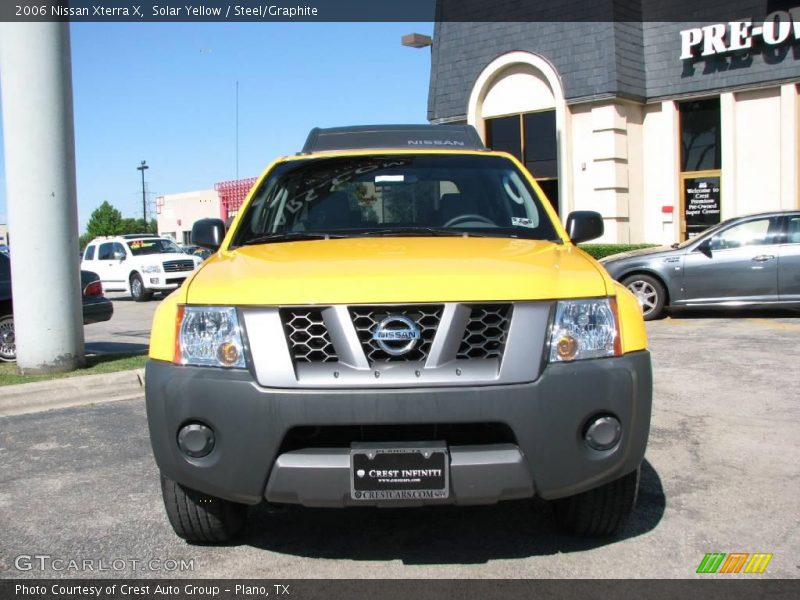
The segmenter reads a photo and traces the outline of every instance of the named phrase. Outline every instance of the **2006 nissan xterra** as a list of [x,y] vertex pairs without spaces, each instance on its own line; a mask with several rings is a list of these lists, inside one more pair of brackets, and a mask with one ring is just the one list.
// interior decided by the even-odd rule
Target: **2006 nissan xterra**
[[362,127],[312,130],[302,152],[273,162],[259,179],[226,234],[222,220],[207,219],[194,224],[192,242],[218,251],[159,307],[154,319],[146,378],[147,415],[168,518],[177,534],[192,542],[221,542],[235,535],[244,524],[248,506],[263,502],[321,507],[491,504],[504,500],[538,497],[553,501],[557,520],[572,531],[593,536],[618,533],[634,506],[649,429],[652,387],[650,359],[640,307],[635,297],[574,244],[603,235],[601,215],[584,210],[570,214],[565,229],[534,179],[512,155],[486,150],[474,129],[465,125]]

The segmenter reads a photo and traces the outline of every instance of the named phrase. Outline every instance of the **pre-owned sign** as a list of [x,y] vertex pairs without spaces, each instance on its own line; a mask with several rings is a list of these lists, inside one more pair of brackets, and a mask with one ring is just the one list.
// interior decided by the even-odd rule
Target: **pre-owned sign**
[[784,43],[791,38],[795,40],[800,39],[800,7],[784,11],[776,11],[767,16],[763,23],[756,25],[749,19],[709,25],[680,31],[681,43],[681,59],[686,60],[699,56],[708,56],[745,50],[753,47],[754,40],[760,37],[764,43],[773,46]]
[[721,200],[720,193],[721,189],[719,176],[698,176],[696,177],[686,177],[683,184],[684,204],[684,214],[687,236],[691,237],[720,222],[721,208]]

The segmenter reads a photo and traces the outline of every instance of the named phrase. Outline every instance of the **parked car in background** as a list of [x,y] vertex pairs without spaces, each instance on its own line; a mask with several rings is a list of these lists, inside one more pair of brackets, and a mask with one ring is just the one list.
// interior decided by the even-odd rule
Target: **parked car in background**
[[671,247],[651,248],[613,255],[600,260],[611,276],[621,282],[637,296],[646,320],[656,319],[672,307],[800,306],[800,211],[777,211],[740,217],[725,221],[696,237]]
[[173,240],[150,234],[133,234],[113,237],[96,238],[89,243],[84,251],[81,268],[98,273],[102,282],[104,292],[117,291],[127,291],[136,302],[149,300],[154,292],[169,292],[179,287],[191,272],[202,263],[202,258],[195,256],[187,256]]
[[[0,254],[0,361],[16,361],[16,350],[11,285],[10,261],[7,256]],[[95,273],[82,270],[80,274],[83,305],[83,321],[85,325],[110,320],[113,314],[113,305],[103,294],[99,276]]]

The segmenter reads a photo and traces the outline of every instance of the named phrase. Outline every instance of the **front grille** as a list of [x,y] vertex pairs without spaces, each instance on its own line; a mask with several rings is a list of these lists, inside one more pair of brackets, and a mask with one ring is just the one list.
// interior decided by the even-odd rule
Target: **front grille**
[[[409,306],[379,306],[351,307],[350,312],[357,334],[367,359],[370,363],[396,361],[425,361],[428,356],[434,337],[442,315],[443,305],[411,305]],[[403,315],[416,323],[420,330],[421,337],[411,350],[400,355],[393,355],[384,351],[373,338],[374,333],[380,322],[390,316]]]
[[322,309],[316,308],[289,308],[280,310],[281,319],[289,345],[291,356],[295,362],[306,362],[310,363],[325,362],[337,362],[338,358],[326,327],[323,321]]
[[189,271],[194,269],[194,260],[174,260],[172,261],[164,261],[163,266],[164,272],[172,272]]
[[347,448],[354,442],[370,443],[375,442],[395,442],[393,443],[443,441],[449,446],[501,444],[518,444],[514,433],[508,425],[495,422],[483,423],[433,423],[382,425],[307,426],[296,427],[289,430],[281,444],[280,453],[307,448]]
[[457,355],[457,359],[481,359],[502,358],[503,351],[506,341],[510,322],[511,304],[484,304],[472,306],[470,316]]
[[185,277],[181,277],[177,278],[170,278],[166,279],[165,283],[168,285],[177,284],[179,285],[183,283],[186,279]]

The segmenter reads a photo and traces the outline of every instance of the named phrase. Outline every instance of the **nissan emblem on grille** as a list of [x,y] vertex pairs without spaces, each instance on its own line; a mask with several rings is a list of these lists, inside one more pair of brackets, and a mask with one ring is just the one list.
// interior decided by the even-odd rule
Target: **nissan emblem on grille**
[[413,320],[403,315],[389,315],[379,323],[373,335],[373,339],[383,351],[390,355],[397,356],[404,354],[412,350],[421,338],[421,333],[419,328]]

